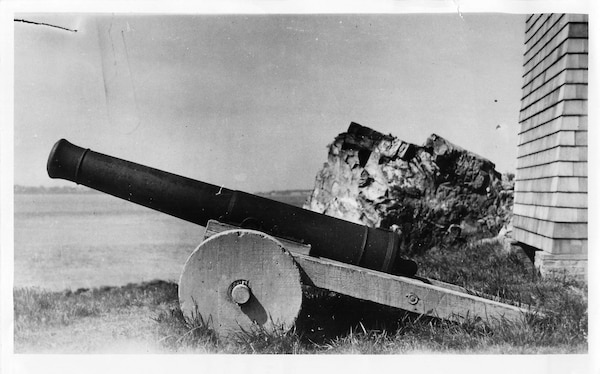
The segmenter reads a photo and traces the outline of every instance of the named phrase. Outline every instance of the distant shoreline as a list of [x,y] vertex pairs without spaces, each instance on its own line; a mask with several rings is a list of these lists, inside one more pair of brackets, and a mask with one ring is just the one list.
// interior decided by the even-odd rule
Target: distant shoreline
[[30,186],[14,185],[14,193],[17,194],[96,194],[101,193],[97,191],[84,186],[74,186],[76,187],[68,186],[53,187],[39,186]]

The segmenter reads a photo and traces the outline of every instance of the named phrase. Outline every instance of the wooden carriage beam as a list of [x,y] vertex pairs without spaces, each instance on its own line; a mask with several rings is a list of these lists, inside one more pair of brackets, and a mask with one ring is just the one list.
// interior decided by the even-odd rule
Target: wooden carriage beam
[[[301,269],[303,283],[353,297],[421,314],[445,319],[456,320],[479,317],[492,324],[504,320],[515,322],[521,321],[531,310],[477,296],[462,287],[426,278],[412,278],[393,275],[327,259],[309,256],[310,246],[283,239],[277,238],[292,255]],[[237,227],[210,220],[206,228],[205,238],[226,230],[237,229]]]
[[444,319],[457,320],[468,317],[474,318],[479,317],[488,322],[493,323],[504,320],[516,322],[521,321],[529,310],[459,291],[457,286],[442,286],[443,283],[427,279],[418,279],[392,275],[334,261],[291,252],[295,260],[305,274],[304,281],[308,280],[312,285],[353,297],[417,313]]

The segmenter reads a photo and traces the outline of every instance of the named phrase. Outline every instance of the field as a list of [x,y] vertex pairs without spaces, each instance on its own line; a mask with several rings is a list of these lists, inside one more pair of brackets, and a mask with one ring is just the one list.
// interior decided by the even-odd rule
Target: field
[[201,241],[204,228],[103,194],[15,194],[15,287],[42,287],[48,290],[61,291],[68,288],[72,289],[121,285],[158,279],[177,281],[185,260]]
[[517,323],[492,327],[482,321],[447,322],[390,309],[327,292],[307,289],[305,306],[295,329],[291,332],[267,334],[260,331],[250,331],[228,340],[218,339],[204,323],[183,319],[177,305],[177,277],[185,260],[201,239],[202,228],[102,195],[18,195],[15,204],[15,351],[19,353],[179,352],[224,353],[488,353],[587,353],[587,286],[564,277],[541,280],[523,253],[505,251],[499,243],[468,243],[435,249],[415,259],[420,265],[419,275],[461,285],[497,297],[529,304],[544,311],[545,315],[532,316]]

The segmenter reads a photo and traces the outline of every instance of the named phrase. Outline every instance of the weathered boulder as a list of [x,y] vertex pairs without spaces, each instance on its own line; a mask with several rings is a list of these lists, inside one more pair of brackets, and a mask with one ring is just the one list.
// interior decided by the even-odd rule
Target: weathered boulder
[[328,160],[316,177],[314,189],[304,208],[374,227],[392,228],[401,231],[405,251],[412,253],[458,239],[467,232],[483,232],[485,236],[495,236],[502,230],[507,231],[512,215],[512,183],[495,170],[495,165],[488,160],[461,148],[434,134],[421,146],[405,142],[392,135],[386,135],[352,122],[347,132],[338,135],[329,146]]

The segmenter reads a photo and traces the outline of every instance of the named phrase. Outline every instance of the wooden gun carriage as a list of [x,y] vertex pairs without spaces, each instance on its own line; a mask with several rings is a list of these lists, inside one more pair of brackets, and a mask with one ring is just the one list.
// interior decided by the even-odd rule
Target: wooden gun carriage
[[302,308],[302,284],[413,312],[445,319],[478,316],[488,321],[519,320],[530,310],[477,296],[461,287],[417,276],[416,262],[401,257],[402,239],[393,231],[371,228],[239,191],[234,191],[109,156],[76,146],[63,139],[55,143],[48,160],[47,169],[50,177],[65,179],[206,227],[204,239],[186,261],[179,282],[179,301],[182,312],[188,317],[199,315],[209,321],[216,332],[223,335],[256,325],[266,329],[292,327]]

